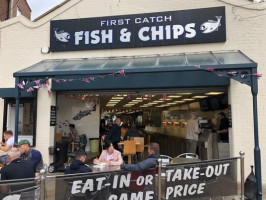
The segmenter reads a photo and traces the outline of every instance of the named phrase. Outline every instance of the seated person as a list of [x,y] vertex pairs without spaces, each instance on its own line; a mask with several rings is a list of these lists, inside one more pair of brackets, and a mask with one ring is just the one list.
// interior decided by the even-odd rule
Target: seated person
[[103,162],[109,165],[121,165],[123,162],[122,157],[120,152],[114,149],[113,143],[110,141],[109,141],[105,144],[106,150],[103,150],[101,154],[99,159],[94,159],[94,164],[97,164],[99,162]]
[[87,155],[85,151],[81,150],[79,150],[75,152],[75,160],[72,161],[69,167],[68,165],[65,170],[65,174],[69,174],[84,173],[92,172],[91,168],[87,165],[85,164],[85,160]]
[[9,151],[13,146],[14,145],[14,141],[13,132],[10,130],[6,130],[4,133],[4,137],[5,143],[2,142],[1,145],[3,146],[0,146],[0,150],[4,151],[5,152]]
[[159,144],[155,143],[150,143],[148,147],[148,149],[149,157],[142,161],[136,164],[123,164],[119,167],[122,169],[123,169],[134,172],[141,172],[147,170],[147,169],[156,167],[158,164],[158,160],[160,156],[159,153]]
[[140,135],[137,129],[135,124],[133,124],[132,123],[131,128],[127,133],[124,138],[124,140],[129,140],[131,136],[132,137],[140,137]]

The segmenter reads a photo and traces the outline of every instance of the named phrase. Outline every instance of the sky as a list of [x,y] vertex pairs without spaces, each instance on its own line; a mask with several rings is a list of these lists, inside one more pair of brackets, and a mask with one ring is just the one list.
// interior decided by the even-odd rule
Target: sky
[[27,0],[28,3],[32,11],[31,20],[33,20],[50,9],[59,4],[63,2],[65,0]]

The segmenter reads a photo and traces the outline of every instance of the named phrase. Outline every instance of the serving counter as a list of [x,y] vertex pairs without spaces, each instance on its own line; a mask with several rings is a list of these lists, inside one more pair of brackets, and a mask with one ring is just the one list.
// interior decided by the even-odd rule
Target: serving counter
[[[155,142],[159,144],[160,146],[160,153],[174,157],[175,157],[183,153],[187,153],[186,146],[187,140],[185,139],[186,129],[187,128],[173,127],[154,127],[146,126],[145,129],[146,134],[151,135],[151,142]],[[210,129],[203,129],[202,133],[199,136],[198,148],[198,152],[200,159],[204,160],[208,160],[218,158],[218,144],[217,133],[215,133]]]

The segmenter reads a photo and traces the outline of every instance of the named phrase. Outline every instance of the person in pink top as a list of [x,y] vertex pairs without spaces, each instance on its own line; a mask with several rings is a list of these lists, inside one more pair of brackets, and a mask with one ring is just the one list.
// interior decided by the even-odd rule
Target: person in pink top
[[122,153],[114,149],[113,145],[111,141],[109,141],[104,145],[106,146],[106,150],[103,150],[101,154],[99,159],[94,159],[94,164],[97,164],[99,162],[103,162],[109,165],[121,165],[123,162],[121,154]]

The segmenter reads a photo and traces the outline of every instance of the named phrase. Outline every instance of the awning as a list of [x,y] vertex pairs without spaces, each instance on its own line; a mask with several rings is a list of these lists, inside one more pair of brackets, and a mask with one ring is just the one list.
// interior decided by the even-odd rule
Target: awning
[[216,69],[234,69],[243,68],[241,69],[256,67],[258,65],[241,52],[239,51],[209,51],[211,52],[187,53],[168,55],[140,56],[122,57],[96,58],[66,59],[62,59],[44,60],[34,65],[20,71],[14,73],[14,77],[31,77],[54,76],[74,75],[95,74],[103,74],[112,73],[117,70],[126,70],[127,73],[131,73],[171,71],[195,71],[201,70],[194,66],[199,66],[203,69],[210,67]]
[[[0,98],[15,98],[17,94],[16,88],[0,88]],[[36,93],[35,92],[31,92],[21,91],[21,93],[20,97],[25,98],[31,98],[36,97]]]

